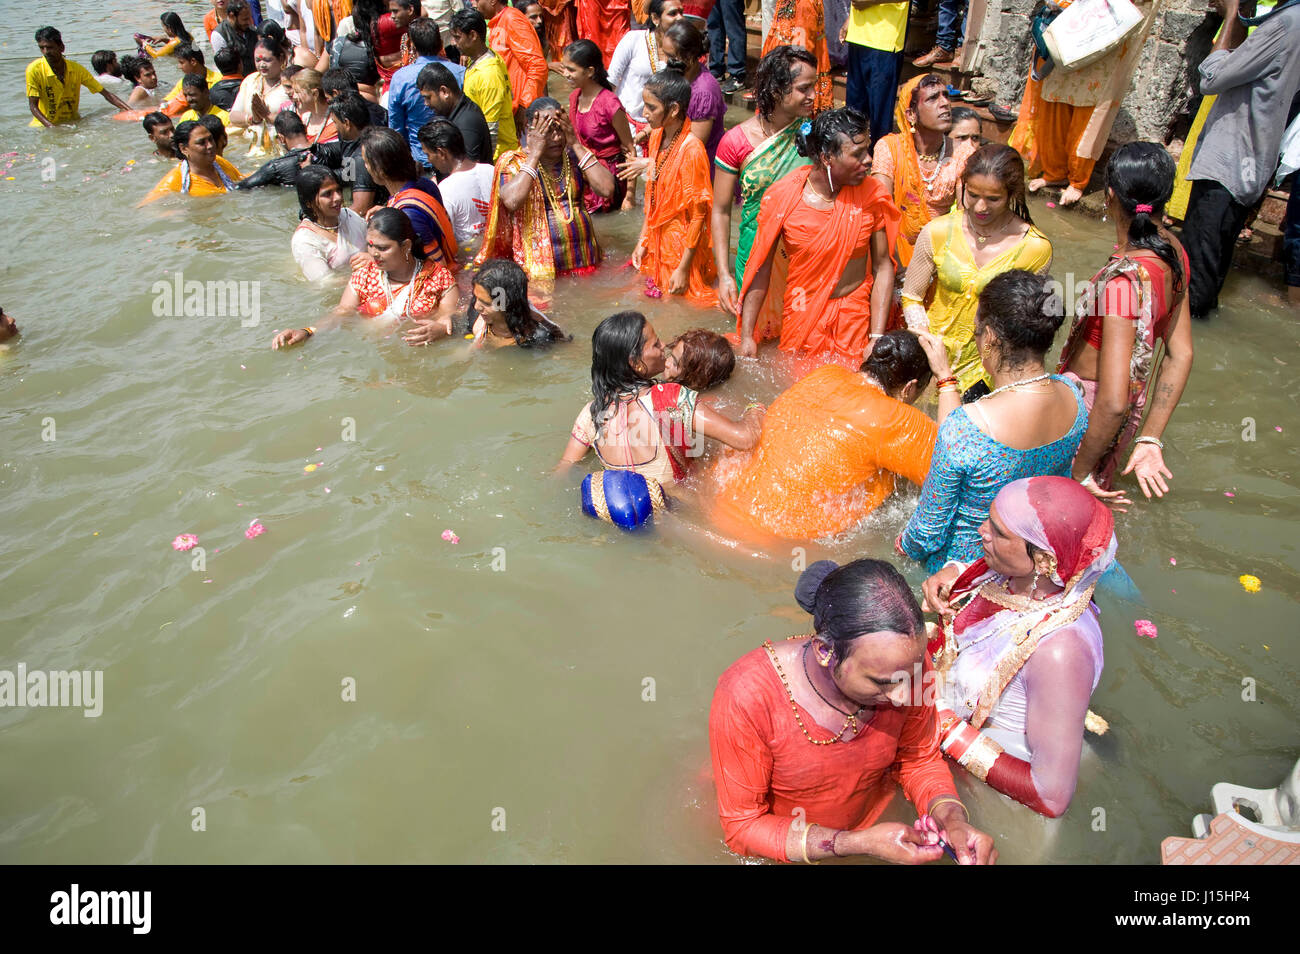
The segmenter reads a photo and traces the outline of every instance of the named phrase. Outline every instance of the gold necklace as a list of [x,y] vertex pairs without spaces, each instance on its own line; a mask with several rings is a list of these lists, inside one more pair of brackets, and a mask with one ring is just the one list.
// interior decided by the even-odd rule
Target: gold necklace
[[573,178],[571,172],[568,149],[566,148],[563,155],[561,176],[563,180],[563,189],[568,202],[568,214],[561,208],[557,189],[552,185],[550,173],[544,165],[540,169],[542,182],[544,191],[557,220],[565,224],[571,224],[577,212],[573,192]]
[[766,639],[763,644],[776,668],[781,681],[785,689],[798,725],[808,741],[815,745],[831,745],[841,741],[844,734],[851,726],[855,727],[855,736],[857,723],[854,716],[850,716],[836,736],[829,740],[817,740],[813,739],[803,722],[786,676],[780,664],[771,641]]
[[649,212],[654,206],[655,187],[661,170],[667,163],[671,157],[672,152],[677,145],[686,129],[685,123],[682,125],[666,148],[661,148],[655,157],[646,184],[646,190],[645,209]]

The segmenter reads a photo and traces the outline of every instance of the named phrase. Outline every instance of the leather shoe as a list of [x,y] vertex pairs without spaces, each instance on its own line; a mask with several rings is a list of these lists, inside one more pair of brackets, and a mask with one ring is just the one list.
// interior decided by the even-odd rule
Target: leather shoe
[[929,52],[913,60],[913,65],[919,67],[929,67],[940,61],[951,61],[954,53],[937,45]]

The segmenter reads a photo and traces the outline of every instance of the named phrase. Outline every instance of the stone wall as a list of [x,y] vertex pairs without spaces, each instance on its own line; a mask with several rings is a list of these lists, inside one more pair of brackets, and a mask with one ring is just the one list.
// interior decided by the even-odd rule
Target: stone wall
[[[1163,0],[1146,41],[1132,85],[1122,105],[1111,134],[1113,141],[1123,142],[1137,139],[1164,142],[1169,138],[1181,114],[1187,112],[1196,95],[1195,84],[1196,67],[1209,51],[1221,18],[1208,14],[1208,0]],[[986,81],[973,84],[987,89],[990,83],[995,101],[1015,108],[1019,105],[1029,67],[1032,45],[1028,20],[1037,0],[989,0],[980,35],[975,74]]]

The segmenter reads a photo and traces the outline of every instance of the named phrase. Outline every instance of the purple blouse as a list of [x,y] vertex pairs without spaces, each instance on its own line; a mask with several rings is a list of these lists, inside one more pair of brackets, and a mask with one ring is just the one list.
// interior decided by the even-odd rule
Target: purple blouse
[[701,121],[712,119],[713,123],[708,139],[705,144],[708,155],[711,175],[719,143],[724,133],[724,118],[728,108],[718,81],[708,70],[702,69],[692,84],[692,93],[687,115],[690,120]]

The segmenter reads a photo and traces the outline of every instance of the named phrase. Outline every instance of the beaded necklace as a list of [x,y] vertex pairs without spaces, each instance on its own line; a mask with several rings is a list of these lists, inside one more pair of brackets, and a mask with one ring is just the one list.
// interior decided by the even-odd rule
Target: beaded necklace
[[831,745],[841,741],[845,733],[850,727],[854,728],[856,737],[858,726],[855,716],[849,716],[838,734],[830,740],[817,740],[812,738],[802,720],[789,683],[770,640],[766,640],[763,644],[776,668],[782,684],[786,691],[796,720],[807,741],[815,745]]
[[645,205],[647,210],[652,209],[655,187],[660,171],[667,163],[686,129],[684,122],[666,148],[661,148],[655,158],[647,180]]

